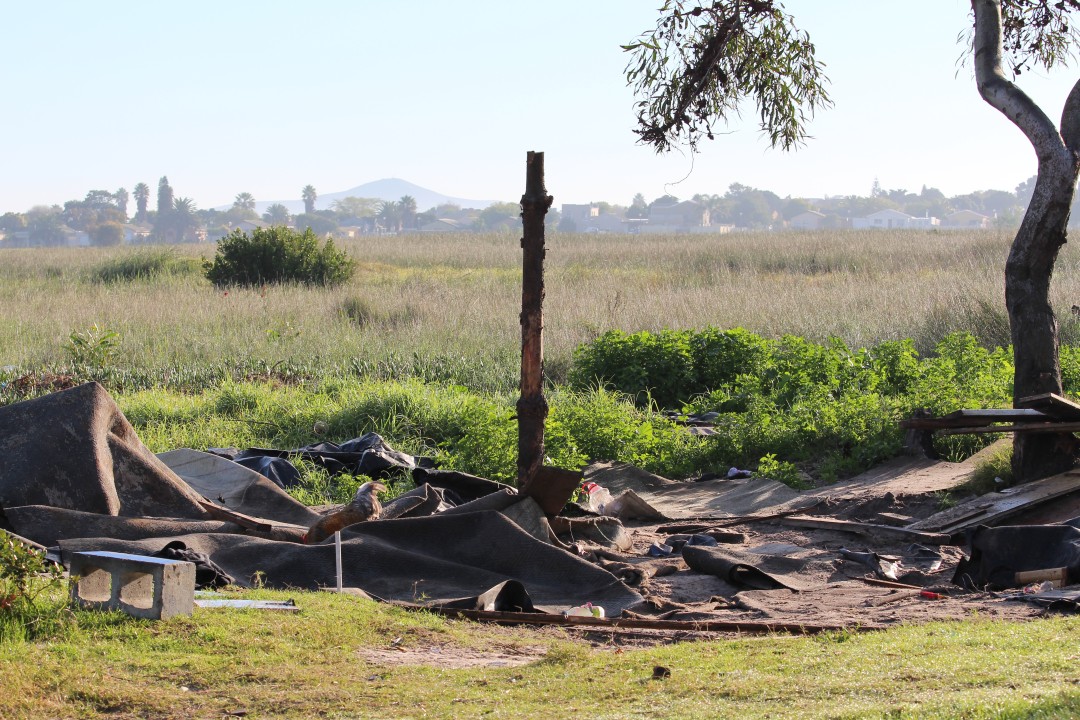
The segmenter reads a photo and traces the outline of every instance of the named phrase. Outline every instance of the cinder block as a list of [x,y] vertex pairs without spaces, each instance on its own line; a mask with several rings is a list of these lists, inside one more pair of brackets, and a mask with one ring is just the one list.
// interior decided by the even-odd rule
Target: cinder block
[[70,588],[72,601],[83,607],[101,609],[119,609],[135,617],[153,619],[164,619],[177,615],[190,615],[194,611],[195,565],[191,562],[104,551],[73,552],[69,570],[72,579]]

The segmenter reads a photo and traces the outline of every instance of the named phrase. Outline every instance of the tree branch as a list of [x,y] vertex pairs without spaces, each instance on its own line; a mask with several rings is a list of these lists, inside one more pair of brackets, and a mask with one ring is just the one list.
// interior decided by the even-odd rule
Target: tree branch
[[1049,160],[1065,146],[1062,137],[1049,117],[1018,87],[1007,79],[1002,68],[1003,53],[1001,0],[971,0],[975,18],[975,32],[973,44],[977,87],[984,100],[1004,115],[1022,131],[1032,144],[1040,161]]

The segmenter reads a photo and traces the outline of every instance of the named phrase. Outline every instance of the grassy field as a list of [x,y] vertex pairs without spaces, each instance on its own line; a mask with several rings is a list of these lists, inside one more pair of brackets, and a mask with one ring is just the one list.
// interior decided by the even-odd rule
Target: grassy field
[[[810,637],[735,638],[635,647],[614,636],[585,639],[566,631],[509,630],[444,620],[332,594],[296,593],[301,615],[206,611],[156,624],[105,614],[78,613],[67,630],[39,640],[0,640],[0,718],[379,717],[803,717],[1060,718],[1080,716],[1080,678],[1076,664],[1080,627],[1072,617],[1006,625],[982,620]],[[110,390],[152,450],[249,444],[287,447],[378,431],[401,450],[434,455],[449,466],[507,480],[513,474],[516,429],[512,410],[519,364],[520,249],[515,235],[446,235],[359,239],[345,245],[361,266],[352,282],[334,289],[287,287],[227,291],[210,286],[198,269],[213,247],[0,250],[0,374],[9,382],[24,371],[63,371],[99,362],[115,372]],[[911,336],[924,354],[951,330],[971,330],[986,347],[1008,343],[1001,278],[1009,241],[1005,232],[974,233],[872,232],[653,237],[552,235],[548,242],[545,344],[550,378],[557,385],[568,375],[573,349],[608,329],[639,330],[741,326],[765,336],[842,337],[852,348]],[[571,467],[591,457],[615,457],[670,473],[731,463],[662,419],[607,392],[578,393],[554,389],[547,448],[555,463]],[[1080,252],[1066,245],[1055,276],[1054,296],[1066,341],[1080,339],[1073,303],[1080,300]],[[437,659],[495,651],[534,658],[523,666],[455,668]],[[359,478],[332,483],[314,477],[302,495],[311,504],[348,497]],[[434,656],[427,664],[397,664],[386,657],[424,649]],[[895,424],[884,405],[867,410],[880,426]],[[655,665],[671,668],[670,679],[650,680]],[[286,597],[255,590],[254,597]]]
[[[361,267],[350,284],[326,290],[285,287],[225,291],[213,288],[199,273],[197,259],[212,257],[213,247],[3,250],[0,266],[0,364],[25,368],[65,364],[71,335],[97,326],[120,336],[114,364],[147,372],[245,362],[262,367],[293,368],[303,374],[335,374],[451,381],[479,390],[502,391],[516,388],[519,357],[520,250],[517,236],[456,234],[360,238],[345,245]],[[770,338],[792,333],[814,341],[838,336],[854,347],[910,336],[925,353],[950,330],[970,329],[986,344],[1007,344],[1002,273],[1010,237],[1004,232],[851,232],[738,234],[719,236],[551,235],[548,240],[545,348],[549,377],[563,380],[574,347],[613,327],[628,330],[741,326]],[[1055,276],[1054,297],[1067,341],[1079,336],[1070,307],[1080,299],[1080,251],[1066,245]],[[124,279],[130,267],[159,267],[152,278]]]
[[[868,633],[846,632],[813,637],[757,636],[643,646],[618,635],[593,634],[590,643],[574,631],[506,629],[412,613],[333,593],[272,593],[261,591],[247,596],[296,600],[302,611],[297,615],[249,611],[196,610],[195,615],[157,623],[108,614],[79,613],[78,624],[52,642],[0,644],[0,716],[9,720],[47,718],[179,720],[189,718],[421,718],[499,717],[674,718],[1072,718],[1080,714],[1080,674],[1076,663],[1080,624],[1064,617],[1014,625],[977,619]],[[671,677],[653,681],[654,667],[668,668]]]

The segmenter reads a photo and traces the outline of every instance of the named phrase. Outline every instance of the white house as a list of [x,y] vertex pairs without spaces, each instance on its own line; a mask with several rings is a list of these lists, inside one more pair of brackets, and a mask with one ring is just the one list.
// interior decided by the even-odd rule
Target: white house
[[943,218],[942,227],[948,228],[983,229],[991,227],[992,222],[992,218],[971,210],[960,210],[947,215]]
[[824,222],[826,216],[820,212],[812,210],[808,210],[797,215],[791,218],[789,222],[789,228],[796,230],[817,230],[821,228]]

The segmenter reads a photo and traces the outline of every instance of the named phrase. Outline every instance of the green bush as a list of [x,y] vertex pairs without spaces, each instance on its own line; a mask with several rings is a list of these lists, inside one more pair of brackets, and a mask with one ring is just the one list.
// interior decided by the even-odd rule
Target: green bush
[[171,249],[164,250],[147,250],[120,257],[103,264],[92,272],[92,278],[97,281],[107,283],[153,279],[160,277],[191,275],[200,273],[202,263],[198,258],[181,256]]
[[[691,412],[716,412],[719,434],[709,439],[702,453],[694,458],[700,468],[753,467],[769,455],[781,462],[801,462],[826,481],[854,474],[899,453],[904,438],[898,422],[920,408],[941,415],[964,407],[1007,407],[1011,399],[1012,365],[1008,349],[988,350],[969,332],[947,335],[927,358],[920,358],[911,340],[885,342],[871,348],[852,350],[836,338],[820,345],[792,335],[769,341],[740,328],[724,331],[710,328],[700,332],[635,333],[609,332],[575,351],[571,380],[577,387],[603,385],[636,401],[651,400],[661,406]],[[961,460],[993,439],[975,436],[938,437],[935,444],[944,457]],[[1067,390],[1080,382],[1080,353],[1063,347],[1062,362]]]
[[219,242],[215,259],[206,265],[206,277],[217,286],[258,286],[266,284],[299,283],[310,285],[336,285],[351,279],[356,263],[342,250],[338,250],[329,238],[320,249],[317,235],[309,228],[302,233],[282,225],[265,228],[256,228],[250,237],[242,230],[235,230]]
[[58,630],[70,615],[59,589],[62,581],[62,569],[46,560],[43,552],[27,547],[0,529],[0,641],[21,640],[31,640],[47,636]]
[[579,347],[574,354],[574,362],[570,375],[570,385],[576,389],[610,386],[633,397],[638,404],[654,403],[660,407],[677,406],[701,390],[695,379],[695,363],[689,332],[666,330],[654,334],[646,331],[630,334],[617,330],[612,330],[605,333],[591,343]]

